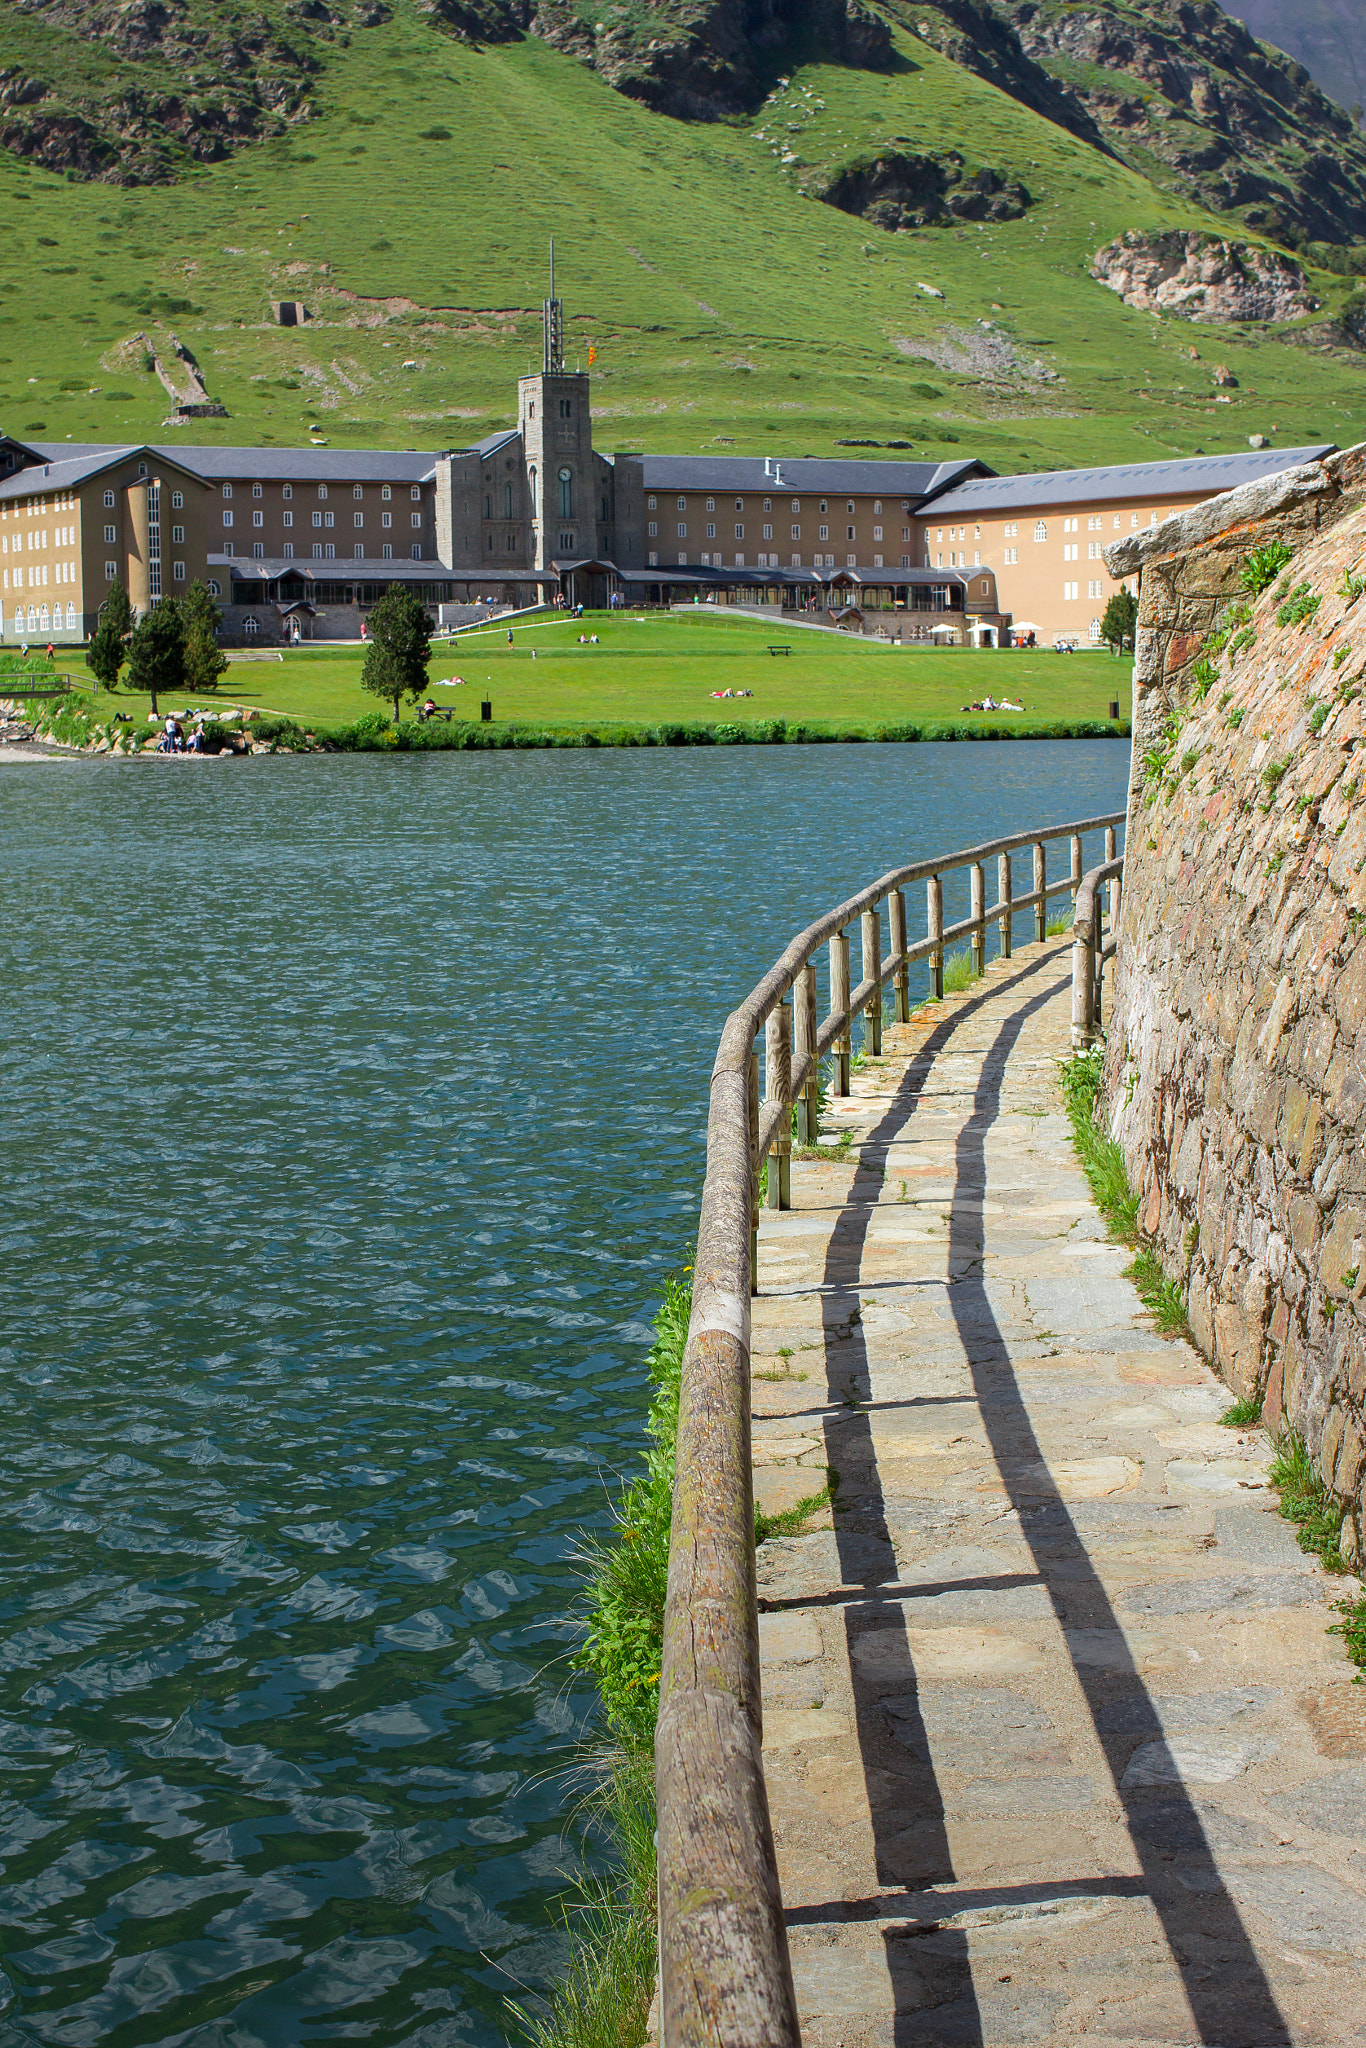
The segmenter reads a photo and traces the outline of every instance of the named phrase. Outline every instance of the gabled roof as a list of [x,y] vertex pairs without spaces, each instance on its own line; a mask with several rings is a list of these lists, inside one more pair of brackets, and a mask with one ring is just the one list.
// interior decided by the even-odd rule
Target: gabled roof
[[[160,461],[170,461],[207,482],[229,481],[354,482],[420,483],[433,477],[435,456],[425,451],[336,450],[313,447],[297,448],[195,446],[176,444],[157,444],[152,451]],[[72,454],[122,453],[96,444],[34,443],[34,451],[46,461],[56,461]]]
[[197,482],[206,482],[167,451],[136,444],[123,446],[89,449],[61,460],[45,460],[14,472],[0,480],[0,501],[32,495],[73,489],[90,478],[133,458],[143,457],[163,468],[169,467]]
[[1322,457],[1332,451],[1333,443],[1281,450],[1241,451],[1222,455],[973,479],[961,483],[934,502],[933,517],[949,519],[1078,503],[1101,503],[1129,498],[1176,499],[1185,496],[1211,496]]
[[715,456],[672,456],[647,454],[642,458],[646,490],[671,491],[687,489],[726,492],[816,494],[868,493],[923,502],[926,497],[967,476],[990,476],[987,466],[971,457],[947,463],[813,458],[775,458]]

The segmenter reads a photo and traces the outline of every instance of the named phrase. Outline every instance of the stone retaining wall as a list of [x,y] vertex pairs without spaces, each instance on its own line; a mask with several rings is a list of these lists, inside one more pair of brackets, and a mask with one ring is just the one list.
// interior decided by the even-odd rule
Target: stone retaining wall
[[[1106,1081],[1114,1128],[1140,1196],[1140,1227],[1157,1241],[1168,1269],[1187,1278],[1192,1332],[1238,1393],[1264,1392],[1267,1422],[1302,1434],[1328,1483],[1349,1506],[1343,1550],[1361,1557],[1366,1433],[1366,698],[1366,449],[1360,448],[1212,500],[1106,552],[1113,575],[1141,574],[1125,889],[1108,1027]],[[1281,539],[1295,554],[1259,598],[1240,588],[1249,555]]]

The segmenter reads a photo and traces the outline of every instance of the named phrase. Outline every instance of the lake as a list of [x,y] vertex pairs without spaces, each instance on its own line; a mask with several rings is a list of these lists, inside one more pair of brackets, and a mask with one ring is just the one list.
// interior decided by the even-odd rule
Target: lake
[[504,1996],[552,1979],[561,1953],[552,1902],[576,1853],[569,1760],[594,1698],[571,1667],[577,1548],[642,1445],[648,1324],[663,1274],[689,1258],[701,1181],[707,1080],[723,1017],[798,927],[892,865],[1009,830],[1123,807],[1127,741],[18,764],[0,773],[8,888],[3,947],[8,1139],[1,1224],[7,1295],[0,1585],[0,1913],[5,1927],[0,2042],[247,2048],[339,2039],[481,2048],[505,2039]]

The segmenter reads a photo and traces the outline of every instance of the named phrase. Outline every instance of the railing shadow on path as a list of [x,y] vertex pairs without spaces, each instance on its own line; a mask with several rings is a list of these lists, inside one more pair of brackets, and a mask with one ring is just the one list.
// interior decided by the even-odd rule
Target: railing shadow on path
[[[1040,1473],[1047,1465],[990,1299],[983,1258],[987,1135],[999,1116],[1006,1063],[1028,1020],[1068,985],[1045,956],[960,1007],[930,1034],[880,1122],[862,1143],[853,1185],[829,1242],[821,1292],[829,1392],[838,1401],[853,1379],[861,1402],[870,1392],[869,1360],[859,1315],[862,1262],[891,1147],[916,1117],[933,1060],[1003,995],[1018,991],[1021,999],[984,1052],[971,1106],[958,1131],[950,1212],[947,1298],[997,1468],[1059,1628],[1105,1629],[1124,1640],[1111,1600],[1068,1508],[1056,1491],[1041,1496]],[[828,1460],[866,1471],[857,1529],[836,1533],[845,1586],[868,1589],[866,1599],[842,1594],[856,1726],[874,1835],[878,1881],[890,1890],[865,1902],[802,1909],[788,1916],[792,1924],[896,1915],[899,1891],[912,1896],[955,1881],[942,1797],[934,1775],[907,1630],[906,1600],[944,1590],[936,1584],[901,1588],[869,1421],[843,1411],[838,1425],[826,1424]],[[1235,1904],[1223,1886],[1199,1814],[1179,1778],[1163,1790],[1163,1839],[1179,1841],[1184,1859],[1204,1872],[1199,1899],[1182,1886],[1168,1857],[1146,1829],[1151,1798],[1123,1788],[1122,1775],[1136,1745],[1164,1740],[1161,1719],[1128,1653],[1118,1669],[1071,1664],[1124,1813],[1141,1873],[953,1893],[953,1910],[1074,1894],[1149,1897],[1184,1987],[1199,2041],[1209,2048],[1290,2048],[1293,2040]],[[933,2038],[972,2048],[984,2040],[965,1931],[940,1928],[931,1943],[905,1940],[903,1924],[885,1933],[898,2048]],[[876,1684],[861,1675],[856,1639],[871,1628],[880,1634]],[[893,1737],[883,1707],[894,1696],[901,1739]],[[1021,1583],[1017,1574],[991,1582],[1001,1591]]]

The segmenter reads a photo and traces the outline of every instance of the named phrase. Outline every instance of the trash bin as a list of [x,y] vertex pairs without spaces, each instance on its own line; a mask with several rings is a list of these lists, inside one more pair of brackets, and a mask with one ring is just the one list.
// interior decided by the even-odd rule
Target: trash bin
[[484,699],[481,703],[481,718],[482,722],[492,722],[492,706],[490,700]]

